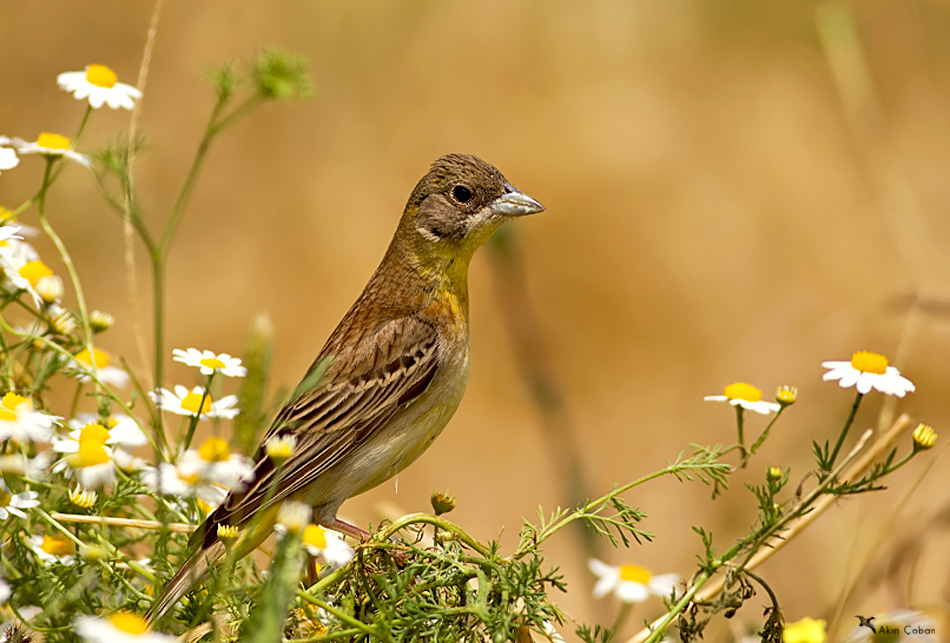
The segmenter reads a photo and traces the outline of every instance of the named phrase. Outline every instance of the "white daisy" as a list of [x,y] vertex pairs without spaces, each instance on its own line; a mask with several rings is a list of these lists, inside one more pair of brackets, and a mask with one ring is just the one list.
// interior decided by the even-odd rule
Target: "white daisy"
[[24,444],[29,441],[42,442],[49,442],[52,436],[52,427],[59,422],[61,418],[34,409],[31,400],[11,392],[7,392],[0,400],[0,441],[12,439],[19,443]]
[[81,616],[76,620],[75,629],[82,639],[89,643],[175,643],[176,637],[169,635],[152,631],[145,619],[133,613],[120,611],[106,617]]
[[19,163],[19,159],[14,149],[4,147],[0,147],[0,170],[8,170],[16,167]]
[[303,545],[310,555],[315,557],[322,554],[325,561],[332,566],[340,566],[349,562],[355,555],[353,549],[343,538],[342,534],[315,524],[308,524],[303,533]]
[[141,91],[136,88],[126,84],[117,82],[117,76],[114,71],[103,65],[93,64],[86,67],[84,72],[67,72],[57,75],[57,83],[61,89],[72,93],[77,100],[87,99],[91,107],[97,109],[107,103],[111,109],[123,108],[129,110],[134,108],[136,100],[142,97]]
[[21,228],[19,226],[11,225],[2,225],[0,228],[0,244],[8,240],[21,240],[24,238],[18,234]]
[[3,271],[5,277],[13,286],[12,291],[27,291],[32,297],[37,306],[41,305],[44,300],[40,290],[42,281],[48,283],[50,279],[54,277],[53,271],[42,261],[38,259],[25,260],[31,256],[35,256],[35,251],[24,242],[7,242],[9,247],[4,252],[0,252],[0,267]]
[[53,450],[66,455],[54,465],[53,472],[63,472],[78,479],[81,486],[94,490],[115,481],[118,453],[123,450],[106,445],[111,437],[109,430],[97,423],[89,423],[81,429],[71,432],[67,439],[56,439],[53,443]]
[[25,519],[26,515],[22,510],[39,506],[38,493],[34,491],[26,491],[14,495],[1,477],[0,480],[0,519],[7,519],[11,514]]
[[226,441],[220,438],[211,436],[197,449],[190,449],[181,456],[176,464],[166,463],[160,464],[158,468],[147,468],[144,475],[144,481],[147,486],[165,495],[188,497],[196,496],[205,503],[212,505],[220,504],[230,490],[242,488],[243,484],[253,477],[253,465],[250,459],[240,454],[232,454]]
[[215,418],[233,418],[240,412],[236,407],[238,400],[237,395],[229,395],[217,401],[213,401],[210,395],[206,396],[204,387],[198,386],[190,390],[183,386],[176,385],[173,392],[161,387],[157,392],[149,392],[151,399],[159,404],[162,409],[179,415],[192,416],[200,412],[200,419]]
[[46,564],[59,563],[70,565],[75,561],[76,543],[60,532],[43,536],[35,535],[30,536],[25,542],[34,553],[39,561]]
[[609,565],[592,557],[588,562],[588,567],[599,579],[593,590],[594,598],[600,598],[613,592],[622,602],[633,603],[646,601],[651,594],[662,597],[669,597],[679,580],[677,574],[666,574],[654,576],[644,569],[630,565],[624,565],[617,567]]
[[[123,388],[129,383],[130,377],[126,370],[110,365],[111,358],[106,352],[94,347],[93,352],[98,379],[103,383]],[[81,381],[89,381],[93,361],[90,357],[89,349],[85,348],[74,356],[76,362],[71,363],[69,370],[82,369],[73,373]]]
[[12,453],[0,456],[0,474],[7,474],[19,476],[31,480],[39,480],[45,477],[46,472],[51,462],[51,456],[49,451],[44,451],[31,458],[21,453]]
[[310,522],[312,514],[312,507],[302,502],[290,500],[282,503],[279,507],[275,529],[279,534],[294,533],[299,533],[306,529]]
[[11,586],[4,580],[0,578],[0,604],[5,604],[9,599],[12,593]]
[[200,368],[200,372],[204,375],[210,375],[216,371],[226,376],[235,377],[244,377],[247,373],[246,367],[242,366],[242,361],[225,353],[217,354],[209,350],[201,351],[193,347],[186,350],[178,349],[173,350],[174,359],[187,365]]
[[92,163],[88,156],[71,150],[71,140],[61,134],[42,132],[34,143],[17,138],[12,139],[12,143],[19,154],[41,154],[48,157],[64,157],[87,167],[91,167]]
[[823,367],[830,370],[823,375],[823,381],[839,380],[839,387],[846,388],[854,386],[860,394],[867,394],[873,388],[885,394],[903,398],[907,393],[915,391],[915,385],[909,380],[901,375],[897,367],[889,366],[886,356],[866,351],[860,351],[855,353],[850,361],[827,361],[822,363]]
[[762,391],[751,385],[744,383],[738,382],[725,387],[724,395],[708,396],[704,397],[705,401],[727,402],[732,405],[736,406],[762,414],[767,414],[778,411],[781,407],[778,403],[774,403],[762,401]]
[[107,430],[108,436],[105,443],[111,446],[121,447],[130,450],[148,444],[148,439],[135,420],[123,414],[112,414],[105,423],[100,423],[100,417],[96,414],[82,413],[67,422],[68,427],[74,430],[70,433],[71,439],[78,440],[82,429],[91,423],[97,423]]

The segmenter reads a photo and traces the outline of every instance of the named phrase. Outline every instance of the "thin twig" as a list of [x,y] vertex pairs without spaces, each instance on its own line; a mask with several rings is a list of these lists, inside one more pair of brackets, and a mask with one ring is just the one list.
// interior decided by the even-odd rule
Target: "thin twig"
[[57,520],[63,522],[86,524],[93,524],[129,528],[152,530],[161,530],[165,529],[177,533],[192,533],[198,528],[194,525],[183,523],[165,523],[158,521],[87,515],[69,514],[54,512],[49,515]]

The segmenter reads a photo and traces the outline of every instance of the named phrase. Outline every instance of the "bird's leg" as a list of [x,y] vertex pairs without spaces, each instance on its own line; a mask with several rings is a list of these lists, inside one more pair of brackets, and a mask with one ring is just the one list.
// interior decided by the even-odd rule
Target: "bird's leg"
[[325,526],[330,529],[346,534],[361,542],[364,542],[369,540],[372,535],[356,526],[350,524],[335,517],[330,524]]

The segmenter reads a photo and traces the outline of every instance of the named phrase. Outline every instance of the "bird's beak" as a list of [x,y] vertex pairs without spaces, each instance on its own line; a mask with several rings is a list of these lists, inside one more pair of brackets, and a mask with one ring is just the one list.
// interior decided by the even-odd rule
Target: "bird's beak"
[[508,184],[505,193],[490,204],[491,211],[497,214],[511,217],[528,215],[544,211],[545,207],[539,202]]

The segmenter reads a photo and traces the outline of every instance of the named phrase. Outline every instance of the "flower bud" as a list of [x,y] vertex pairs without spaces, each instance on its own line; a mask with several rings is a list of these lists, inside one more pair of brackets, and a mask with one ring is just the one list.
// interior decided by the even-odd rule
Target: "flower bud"
[[787,385],[783,385],[776,390],[776,401],[783,406],[787,406],[795,403],[797,396],[797,388]]
[[64,286],[61,278],[56,275],[48,275],[40,278],[35,287],[36,292],[45,303],[50,304],[60,299],[64,293]]
[[430,497],[430,502],[436,517],[450,512],[456,507],[456,500],[455,496],[448,493],[441,493],[435,492]]
[[91,329],[95,333],[101,333],[111,328],[115,321],[113,315],[108,313],[96,310],[91,313],[89,320]]
[[931,426],[920,423],[913,433],[913,442],[915,451],[926,450],[930,449],[934,446],[938,436]]

